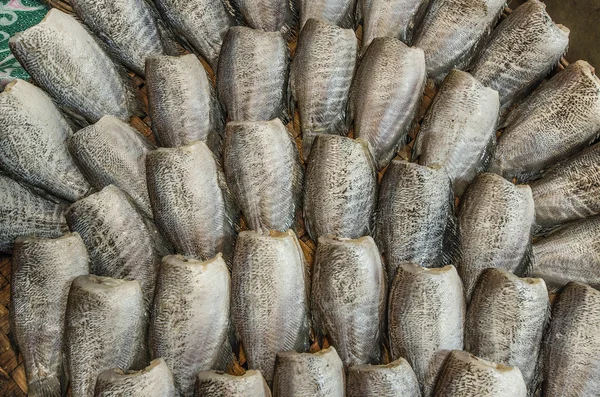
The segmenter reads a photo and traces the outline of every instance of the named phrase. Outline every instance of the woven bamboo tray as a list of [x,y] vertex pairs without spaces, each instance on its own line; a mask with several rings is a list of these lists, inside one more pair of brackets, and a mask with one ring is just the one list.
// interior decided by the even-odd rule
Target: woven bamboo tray
[[[16,352],[10,341],[9,311],[11,270],[11,263],[10,256],[0,254],[0,397],[21,397],[27,395],[27,385],[23,361],[21,355]],[[137,90],[139,98],[141,99],[143,114],[130,120],[131,125],[153,142],[155,142],[151,129],[151,120],[147,114],[148,104],[144,79],[130,71],[129,76]],[[423,117],[430,106],[436,93],[435,87],[427,85],[415,127],[410,134],[410,142],[398,152],[397,158],[409,159],[411,149]],[[298,236],[305,255],[310,266],[312,266],[315,248],[315,244],[304,230],[303,223],[299,218]],[[286,126],[292,133],[299,148],[301,148],[301,136],[298,111],[296,111],[293,120]],[[70,14],[74,13],[69,1],[64,0],[44,0],[48,5]],[[230,369],[230,372],[239,374],[243,372],[244,357],[243,350],[239,352],[240,363]],[[564,69],[569,63],[563,57],[557,66],[556,71]],[[208,65],[203,60],[202,62],[214,83],[214,75]],[[325,339],[325,346],[319,346],[314,342],[310,351],[317,351],[322,347],[328,347]],[[357,36],[360,44],[362,35],[362,27],[358,27]],[[511,13],[511,9],[506,7],[502,16],[504,18]],[[290,50],[293,55],[296,45],[297,44],[293,41],[290,45]],[[349,136],[353,137],[353,132],[349,131]],[[245,225],[241,224],[241,230],[245,229]],[[385,169],[379,175],[380,180]]]

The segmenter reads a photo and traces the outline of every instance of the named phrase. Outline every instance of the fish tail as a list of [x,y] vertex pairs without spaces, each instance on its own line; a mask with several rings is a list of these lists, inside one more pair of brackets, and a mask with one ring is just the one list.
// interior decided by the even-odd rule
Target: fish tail
[[30,397],[61,397],[61,388],[59,379],[55,377],[47,377],[45,378],[38,379],[28,384],[28,392]]

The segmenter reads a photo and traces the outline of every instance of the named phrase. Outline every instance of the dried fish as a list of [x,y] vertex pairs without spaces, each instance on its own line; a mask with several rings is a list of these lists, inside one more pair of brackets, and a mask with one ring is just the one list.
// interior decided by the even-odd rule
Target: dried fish
[[95,390],[95,397],[119,397],[123,396],[134,397],[176,397],[176,392],[173,377],[168,367],[163,359],[159,358],[151,362],[149,366],[140,371],[135,371],[123,370],[118,368],[105,371],[98,375]]
[[421,393],[417,378],[410,365],[403,357],[386,365],[370,365],[366,364],[350,367],[347,372],[347,378],[346,393],[347,397],[395,397],[399,396],[412,397],[421,397]]
[[198,373],[196,387],[194,397],[200,397],[210,396],[213,397],[271,397],[271,392],[260,371],[254,370],[249,370],[239,377],[218,371],[205,371]]

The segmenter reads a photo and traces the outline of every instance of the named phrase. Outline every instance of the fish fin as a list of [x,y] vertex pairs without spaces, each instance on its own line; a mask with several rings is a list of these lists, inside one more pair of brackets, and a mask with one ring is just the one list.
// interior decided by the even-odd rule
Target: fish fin
[[222,193],[225,206],[226,221],[232,230],[232,235],[227,237],[222,250],[223,258],[225,261],[229,270],[231,270],[235,241],[240,228],[239,222],[240,218],[240,210],[236,203],[232,194],[226,182],[226,177],[217,157],[213,153],[217,167],[217,175],[218,183]]
[[496,146],[497,142],[495,133],[491,135],[491,136],[487,143],[483,152],[480,159],[479,166],[477,169],[477,174],[479,174],[487,171],[493,159],[496,150]]
[[[357,30],[363,18],[362,7],[361,8],[362,3],[361,1],[357,1],[355,6],[354,17],[354,30]],[[364,22],[363,25],[364,27]]]
[[28,396],[33,397],[61,397],[62,393],[59,379],[55,377],[47,377],[45,378],[38,379],[28,384]]
[[213,369],[222,371],[226,371],[233,366],[235,361],[235,357],[230,339],[228,334],[228,336],[223,343],[221,347],[214,365]]
[[[453,211],[448,220],[444,234],[443,249],[443,266],[450,265],[455,265],[461,261],[461,256],[460,233],[458,221]],[[451,193],[452,207],[454,210],[454,198],[453,191],[451,188]]]
[[534,263],[534,258],[532,246],[532,239],[530,234],[528,245],[525,252],[518,267],[514,270],[514,274],[520,277],[526,277],[531,274],[533,269]]

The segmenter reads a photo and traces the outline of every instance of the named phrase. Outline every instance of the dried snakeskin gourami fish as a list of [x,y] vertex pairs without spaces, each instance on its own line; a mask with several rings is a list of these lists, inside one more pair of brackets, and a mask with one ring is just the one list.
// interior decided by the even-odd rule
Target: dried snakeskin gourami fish
[[277,353],[277,361],[273,391],[273,397],[345,397],[344,382],[344,374],[343,365],[334,347],[330,347],[315,353],[281,352]]
[[535,211],[530,187],[526,185],[515,185],[498,175],[486,173],[479,175],[465,193],[459,212],[458,218],[461,238],[461,261],[457,267],[463,281],[468,300],[477,281],[484,269],[492,267],[501,268],[519,275],[524,275],[529,271],[531,256],[531,232],[533,227]]
[[361,62],[353,82],[350,97],[350,109],[351,117],[354,121],[354,136],[368,141],[379,170],[384,168],[394,156],[399,147],[405,144],[420,105],[426,80],[424,55],[422,50],[408,47],[397,39],[385,37],[375,39]]
[[303,172],[296,145],[290,133],[278,118],[270,121],[252,122],[231,122],[227,124],[224,151],[224,168],[228,184],[237,203],[243,213],[247,226],[252,230],[276,230],[284,232],[291,228],[295,221],[296,214],[300,209],[303,180]]
[[390,284],[394,279],[398,266],[406,261],[425,267],[442,267],[456,262],[459,258],[459,245],[458,226],[454,211],[454,197],[450,180],[444,171],[398,160],[393,160],[385,173],[381,183],[377,213],[377,243],[385,257],[388,279]]
[[461,195],[472,180],[480,173],[486,170],[492,157],[496,139],[496,130],[499,112],[499,97],[497,92],[484,86],[468,73],[457,70],[453,70],[448,74],[425,117],[413,148],[412,158],[421,164],[433,167],[441,167],[449,176],[453,183],[455,194]]
[[507,109],[513,102],[526,96],[558,63],[561,57],[567,50],[569,39],[569,29],[561,25],[556,25],[545,10],[546,5],[538,0],[530,0],[517,8],[493,32],[486,46],[472,64],[471,69],[473,76],[486,86],[498,91],[500,96],[501,110]]
[[241,14],[247,26],[268,32],[275,32],[280,31],[287,36],[291,36],[297,22],[298,17],[297,0],[229,0],[233,8]]
[[364,364],[351,367],[347,369],[346,390],[346,397],[395,397],[399,396],[410,397],[421,397],[421,393],[417,378],[410,365],[403,357],[386,365],[372,365]]
[[72,134],[71,128],[49,97],[42,90],[23,80],[15,80],[7,85],[5,89],[0,95],[0,167],[12,177],[62,199],[69,201],[76,201],[90,193],[91,187],[77,167],[67,149],[66,141]]
[[308,20],[313,18],[327,21],[332,24],[337,25],[343,28],[352,28],[354,24],[355,6],[356,0],[296,0],[297,7],[299,8],[300,21],[299,30],[303,29]]
[[87,251],[80,236],[75,232],[56,239],[29,237],[16,239],[12,260],[13,264],[11,286],[11,300],[10,305],[11,327],[24,360],[29,396],[40,397],[61,396],[61,390],[66,389],[66,381],[63,377],[66,364],[63,360],[63,352],[65,328],[64,323],[68,294],[71,283],[77,276],[89,274]]
[[310,236],[315,240],[324,235],[333,235],[343,238],[358,238],[370,234],[373,229],[373,215],[377,201],[376,170],[366,142],[333,135],[318,135],[315,140],[313,150],[307,167],[304,194],[304,212],[305,226]]
[[537,178],[542,170],[579,152],[597,138],[600,127],[600,79],[594,74],[594,70],[586,61],[577,61],[543,84],[509,114],[504,124],[505,129],[499,139],[491,171],[501,174],[507,178],[516,178],[521,182]]
[[268,383],[272,382],[275,365],[276,354],[281,351],[294,350],[301,352],[308,350],[309,344],[309,312],[308,312],[310,284],[307,265],[295,234],[290,231],[286,233],[276,232],[266,235],[250,231],[244,231],[238,236],[232,268],[232,283],[231,312],[235,328],[244,349],[249,368],[260,370]]
[[146,85],[148,94],[149,110],[152,121],[152,129],[161,146],[168,147],[175,147],[184,146],[198,140],[206,143],[214,152],[218,153],[224,121],[221,107],[204,68],[194,54],[179,56],[154,56],[147,59],[146,64]]
[[287,94],[289,65],[289,50],[283,36],[278,32],[265,32],[244,27],[232,27],[225,37],[220,55],[217,83],[219,97],[226,107],[229,120],[234,121],[256,121],[269,120],[279,117],[285,124],[289,118],[289,99]]
[[163,259],[158,279],[150,329],[150,340],[153,357],[158,358],[162,357],[172,371],[178,392],[185,397],[193,396],[197,373],[204,370],[215,369],[225,369],[232,355],[231,345],[229,340],[230,322],[229,310],[231,285],[228,268],[219,253],[215,258],[202,262],[189,257],[177,256],[168,256]]
[[353,29],[343,29],[322,20],[311,19],[301,31],[294,59],[291,66],[290,77],[290,85],[293,97],[298,105],[302,135],[302,153],[304,160],[308,158],[313,140],[317,134],[346,134],[349,126],[346,116],[346,109],[357,57],[357,41]]
[[203,142],[196,142],[186,146],[175,148],[160,148],[149,153],[147,157],[147,172],[148,188],[153,211],[157,225],[174,247],[177,253],[205,260],[212,258],[218,253],[222,253],[226,263],[230,262],[236,235],[235,225],[237,217],[237,211],[225,182],[225,177],[214,155]]
[[131,281],[91,275],[77,277],[72,283],[69,294],[66,313],[66,354],[71,383],[71,393],[73,397],[93,397],[97,376],[104,371],[115,367],[132,368],[145,366],[145,339],[147,324],[144,301],[139,284],[135,279]]
[[487,38],[491,32],[506,4],[506,0],[433,0],[422,22],[415,34],[412,45],[424,49],[428,77],[437,83],[441,82],[452,69],[463,69],[468,66],[484,44]]
[[119,397],[123,396],[134,397],[176,397],[176,392],[173,377],[168,367],[163,359],[159,358],[151,362],[149,366],[139,371],[122,370],[118,368],[105,371],[98,375],[95,390],[95,397]]
[[85,28],[74,18],[53,7],[40,23],[12,37],[9,42],[10,49],[19,62],[42,88],[49,93],[61,108],[83,125],[96,122],[104,115],[111,115],[126,121],[138,110],[132,85]]
[[254,370],[247,370],[243,375],[239,376],[232,375],[218,371],[203,371],[198,373],[196,387],[194,397],[203,397],[207,396],[216,397],[271,397],[271,393],[269,388],[260,371]]
[[466,308],[463,285],[454,266],[447,266],[443,268],[428,269],[409,263],[400,266],[393,282],[389,297],[388,322],[392,359],[405,358],[413,368],[421,386],[423,396],[427,397],[431,395],[436,376],[442,362],[439,357],[441,352],[454,349],[462,349]]

